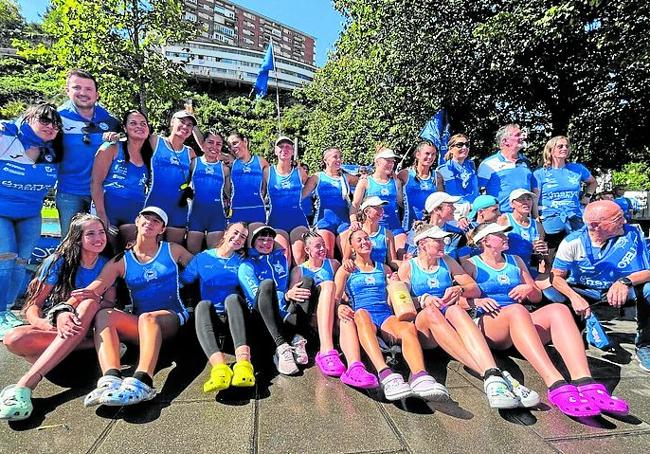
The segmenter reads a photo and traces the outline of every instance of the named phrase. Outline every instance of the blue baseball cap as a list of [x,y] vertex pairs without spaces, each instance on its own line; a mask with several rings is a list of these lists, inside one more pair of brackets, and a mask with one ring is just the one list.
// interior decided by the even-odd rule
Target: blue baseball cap
[[477,215],[479,210],[487,208],[499,204],[498,200],[494,196],[488,195],[481,195],[476,198],[472,204],[472,208],[468,215],[469,219],[475,219]]

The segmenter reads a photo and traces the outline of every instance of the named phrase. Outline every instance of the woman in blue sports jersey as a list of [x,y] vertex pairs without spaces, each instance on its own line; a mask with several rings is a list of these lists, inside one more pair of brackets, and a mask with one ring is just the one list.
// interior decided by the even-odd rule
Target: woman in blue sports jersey
[[[542,153],[543,166],[533,173],[539,192],[539,210],[549,246],[551,258],[555,255],[555,251],[563,238],[570,233],[583,226],[581,206],[586,205],[594,195],[597,185],[596,180],[585,166],[579,163],[567,162],[570,154],[570,144],[568,138],[564,136],[555,136],[546,143]],[[583,183],[587,187],[582,191]]]
[[314,220],[314,226],[325,241],[328,251],[328,258],[334,258],[335,245],[341,250],[341,244],[338,235],[349,227],[350,193],[350,187],[357,185],[358,177],[347,174],[341,171],[342,161],[341,150],[333,146],[324,150],[323,154],[324,170],[309,177],[303,188],[302,197],[306,199],[312,192],[315,194],[317,211]]
[[[475,310],[478,325],[492,348],[505,349],[514,346],[531,364],[539,374],[548,388],[548,400],[564,413],[574,417],[596,416],[609,407],[617,407],[620,413],[627,413],[627,405],[610,405],[622,401],[605,394],[588,397],[583,396],[595,382],[591,376],[581,336],[570,310],[562,304],[549,304],[530,313],[521,302],[538,303],[542,296],[523,261],[518,257],[504,253],[508,248],[508,238],[505,233],[512,227],[489,223],[479,225],[475,230],[473,238],[481,249],[481,254],[463,261],[462,265],[478,285],[481,291],[481,297],[468,300],[470,307]],[[567,382],[552,362],[543,345],[551,341],[565,363],[571,378],[571,383]],[[590,397],[597,397],[598,403]]]
[[[119,278],[123,278],[130,293],[133,306],[133,314],[116,309],[101,309],[95,317],[95,341],[102,374],[97,384],[97,388],[87,395],[84,401],[85,407],[100,404],[111,406],[130,405],[155,398],[156,392],[152,380],[162,342],[175,336],[181,326],[187,322],[189,314],[181,301],[179,293],[179,265],[186,266],[192,258],[191,254],[180,245],[158,240],[164,234],[168,219],[167,215],[161,208],[148,206],[142,210],[136,219],[137,235],[133,247],[118,255],[108,262],[97,279],[82,290],[72,292],[73,297],[88,291],[101,295]],[[140,355],[137,367],[132,377],[122,378],[119,344],[121,340],[139,345]]]
[[187,248],[191,253],[195,254],[202,250],[204,238],[208,249],[215,248],[220,241],[226,226],[226,202],[230,197],[231,188],[230,177],[230,169],[221,159],[221,153],[223,142],[223,135],[210,129],[206,134],[200,145],[205,155],[193,161],[191,183],[194,193],[188,220]]
[[23,287],[26,271],[26,265],[41,234],[41,210],[45,196],[57,181],[57,163],[60,153],[59,141],[54,142],[61,130],[62,121],[54,106],[47,104],[40,104],[27,109],[22,118],[12,123],[7,122],[0,125],[0,202],[0,291],[0,335],[8,329],[23,323],[10,310]]
[[29,325],[16,327],[7,333],[3,342],[9,351],[24,358],[34,364],[15,384],[5,388],[0,395],[0,418],[12,421],[26,419],[31,415],[33,408],[31,396],[39,382],[75,349],[93,349],[92,339],[86,336],[92,326],[94,317],[99,308],[113,305],[115,298],[114,289],[108,289],[102,302],[93,292],[87,292],[83,298],[74,298],[75,306],[71,305],[70,295],[73,290],[85,287],[96,278],[108,260],[101,255],[107,243],[107,234],[103,223],[98,217],[87,214],[78,214],[73,217],[67,234],[53,253],[43,261],[35,279],[30,283],[23,312]]
[[[242,264],[248,230],[244,223],[233,223],[227,227],[218,246],[202,252],[195,256],[182,273],[181,278],[184,283],[200,282],[201,299],[195,310],[195,321],[197,337],[211,365],[210,377],[203,386],[204,393],[224,390],[231,386],[244,387],[254,386],[255,382],[254,370],[250,361],[251,353],[248,345],[244,313],[247,309],[239,290],[238,270]],[[232,369],[228,366],[223,352],[225,340],[229,332],[233,343],[236,362]]]
[[124,246],[135,239],[135,220],[138,214],[143,207],[150,180],[153,149],[149,140],[150,130],[147,117],[140,110],[130,110],[121,118],[126,136],[126,141],[119,141],[100,147],[96,154],[92,169],[91,182],[91,193],[97,214],[107,226],[117,228]]
[[367,197],[376,196],[388,202],[384,209],[384,215],[379,224],[390,230],[394,236],[395,248],[399,255],[404,249],[406,244],[407,236],[400,219],[400,210],[403,206],[403,196],[402,183],[394,175],[395,160],[397,156],[391,149],[384,147],[379,147],[374,157],[375,167],[374,173],[366,178],[360,180],[355,189],[352,205],[350,211],[350,219],[354,229],[359,227],[359,221],[356,216],[362,201]]
[[[394,315],[390,306],[386,288],[387,284],[387,277],[393,274],[389,267],[373,261],[371,257],[372,244],[367,233],[360,229],[352,232],[348,240],[355,255],[354,263],[355,267],[351,272],[343,266],[336,272],[335,281],[337,289],[338,313],[341,323],[341,337],[357,335],[360,342],[376,370],[386,398],[391,401],[413,396],[434,400],[446,400],[449,396],[445,387],[437,382],[425,370],[422,348],[418,339],[418,332],[414,323],[400,320]],[[407,384],[401,375],[394,372],[387,366],[377,340],[378,333],[388,341],[401,341],[404,357],[412,374]],[[349,306],[341,302],[344,291],[350,302]],[[356,327],[356,331],[352,329],[351,325]]]
[[398,173],[397,177],[403,185],[405,211],[404,209],[403,227],[405,231],[410,230],[414,222],[423,219],[424,204],[427,196],[436,191],[436,182],[434,178],[434,170],[437,159],[437,148],[429,141],[423,140],[418,143],[415,152],[415,161],[411,167],[402,170]]
[[475,163],[469,159],[470,144],[469,139],[465,134],[455,134],[448,141],[448,151],[444,158],[447,161],[436,169],[436,182],[438,191],[443,191],[453,196],[459,196],[461,198],[459,203],[472,204],[479,194],[478,185],[478,178]]
[[188,213],[188,207],[185,190],[189,182],[191,165],[196,156],[195,151],[190,147],[183,144],[192,134],[192,130],[197,124],[196,118],[190,113],[186,111],[179,111],[173,114],[170,123],[170,133],[168,137],[152,135],[150,139],[153,150],[151,178],[151,187],[145,201],[145,206],[157,206],[164,210],[169,218],[169,223],[165,227],[165,240],[182,245],[185,238]]
[[280,137],[275,143],[275,153],[278,160],[277,164],[268,166],[263,170],[266,192],[269,203],[269,212],[266,224],[272,226],[284,241],[277,241],[289,253],[288,262],[298,264],[304,262],[304,244],[301,236],[307,231],[308,223],[301,206],[301,193],[308,176],[302,167],[294,164],[294,143],[289,137]]
[[265,223],[267,215],[263,195],[266,189],[263,173],[269,164],[263,157],[251,154],[248,145],[248,140],[241,132],[233,131],[228,135],[227,140],[229,147],[235,158],[231,167],[232,194],[231,205],[231,222]]
[[[371,258],[376,262],[388,265],[393,271],[397,271],[399,264],[395,247],[394,237],[391,231],[379,224],[383,218],[384,212],[384,207],[388,202],[375,196],[372,196],[365,199],[361,205],[357,217],[361,224],[361,228],[369,235],[372,245],[372,251]],[[352,255],[347,239],[353,229],[349,229],[341,234],[341,241],[343,245],[343,259],[349,259]]]
[[480,293],[478,286],[460,266],[457,262],[444,253],[445,242],[452,234],[436,226],[420,225],[414,239],[419,251],[416,257],[403,262],[398,271],[399,278],[410,287],[410,293],[420,307],[415,324],[421,334],[420,339],[423,347],[428,348],[439,346],[452,356],[483,377],[485,393],[492,408],[515,408],[523,401],[527,406],[536,405],[539,400],[538,394],[519,386],[515,388],[519,398],[512,393],[506,380],[508,376],[498,369],[484,337],[463,307],[466,303],[466,298],[478,297]]

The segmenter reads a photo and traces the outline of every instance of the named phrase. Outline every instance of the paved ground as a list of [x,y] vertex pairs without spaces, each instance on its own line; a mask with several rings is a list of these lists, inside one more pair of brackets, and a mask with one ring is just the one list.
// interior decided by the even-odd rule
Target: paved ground
[[[453,402],[445,405],[426,404],[412,398],[394,405],[384,402],[377,395],[358,392],[333,379],[324,378],[312,364],[299,377],[259,376],[257,387],[246,392],[225,391],[216,396],[203,394],[201,388],[208,371],[202,356],[191,346],[171,355],[154,378],[161,395],[151,402],[125,409],[83,408],[82,398],[93,386],[93,371],[80,387],[65,388],[44,380],[35,392],[35,413],[28,421],[0,425],[0,453],[165,453],[169,452],[332,453],[427,453],[431,452],[542,453],[644,452],[650,444],[650,375],[641,371],[632,356],[634,321],[613,320],[604,324],[617,333],[612,337],[622,345],[615,353],[604,353],[591,348],[588,353],[593,374],[604,381],[609,389],[631,402],[632,414],[623,418],[601,417],[578,421],[571,419],[548,407],[545,395],[540,408],[532,411],[519,410],[498,412],[490,409],[482,391],[482,382],[468,373],[456,362],[434,353],[427,358],[435,377],[449,386]],[[534,389],[543,390],[541,380],[528,364],[521,359],[499,356],[500,365]],[[28,366],[0,347],[0,384],[14,383]],[[70,364],[65,369],[70,371],[80,364]]]

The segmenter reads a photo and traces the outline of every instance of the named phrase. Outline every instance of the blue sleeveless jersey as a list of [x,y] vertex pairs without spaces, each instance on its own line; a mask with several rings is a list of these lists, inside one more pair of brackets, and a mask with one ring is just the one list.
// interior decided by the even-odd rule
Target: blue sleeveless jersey
[[444,295],[446,289],[452,286],[452,277],[448,267],[443,258],[439,259],[439,265],[435,271],[427,271],[422,269],[415,258],[409,260],[411,268],[411,295],[417,297],[421,296],[426,293],[433,296],[440,297]]
[[372,176],[368,176],[367,180],[368,184],[365,195],[366,198],[373,196],[376,196],[383,200],[388,202],[388,204],[384,206],[384,215],[379,224],[390,229],[395,234],[402,233],[402,227],[399,218],[399,213],[397,199],[397,187],[395,179],[391,178],[387,183],[378,183]]
[[423,213],[425,202],[428,196],[436,191],[436,184],[432,176],[425,179],[419,178],[417,182],[415,169],[411,168],[408,171],[407,181],[404,187],[404,194],[405,204],[403,226],[404,230],[410,230],[414,222],[423,219]]
[[316,215],[313,223],[320,229],[330,230],[334,233],[340,233],[339,225],[349,225],[350,189],[347,180],[344,175],[337,177],[330,177],[324,172],[318,172],[319,179],[315,190],[316,200]]
[[506,213],[509,223],[512,227],[512,230],[508,234],[508,242],[509,246],[508,250],[508,254],[520,256],[527,266],[530,266],[533,253],[533,241],[537,238],[539,238],[539,232],[535,220],[531,218],[529,226],[525,227],[520,224],[516,221],[511,213]]
[[387,241],[386,228],[380,225],[378,231],[368,236],[372,245],[371,255],[371,259],[376,262],[382,264],[386,263],[386,260],[388,256],[388,246]]
[[323,282],[330,281],[334,281],[334,273],[333,268],[331,263],[331,259],[327,258],[323,262],[322,266],[317,269],[313,270],[308,267],[306,262],[299,265],[303,277],[309,277],[313,279],[315,285],[319,285]]
[[225,308],[224,302],[229,295],[237,294],[239,289],[238,270],[242,263],[242,259],[237,253],[229,257],[223,257],[219,256],[216,249],[210,249],[197,254],[190,262],[181,275],[182,282],[188,284],[194,282],[198,279],[200,283],[200,289],[201,299],[208,300],[211,302],[217,313],[225,313]]
[[125,162],[124,143],[118,143],[116,156],[103,183],[105,208],[111,224],[116,226],[133,223],[139,212],[144,206],[149,175],[146,165],[137,166],[130,162]]
[[280,175],[275,165],[269,167],[267,186],[270,208],[267,224],[277,229],[281,229],[289,232],[299,226],[308,226],[307,220],[301,206],[301,192],[303,186],[298,169],[294,167],[288,175]]
[[[264,202],[261,195],[261,189],[263,178],[263,169],[262,169],[259,156],[253,155],[249,161],[245,163],[237,158],[233,163],[231,172],[232,186],[233,191],[231,205],[233,213],[233,220],[252,222],[256,221],[261,222],[265,222]],[[254,210],[256,219],[239,219],[237,210]],[[260,219],[256,218],[262,215]]]
[[466,160],[461,163],[450,159],[436,169],[436,173],[442,177],[445,192],[453,196],[461,196],[460,203],[473,203],[475,198],[479,195],[478,178],[474,162],[470,160]]
[[351,307],[355,310],[364,309],[368,311],[374,323],[379,327],[386,319],[392,315],[392,310],[388,304],[387,300],[386,279],[382,264],[375,262],[375,266],[372,271],[366,272],[360,271],[357,267],[349,276],[346,283],[346,293],[350,299]]
[[146,312],[165,310],[173,312],[178,316],[181,326],[187,321],[189,315],[180,298],[179,291],[179,272],[178,267],[172,256],[170,244],[166,242],[161,242],[156,256],[146,263],[140,263],[136,258],[132,250],[127,250],[124,255],[125,274],[124,279],[130,293],[134,308],[133,312],[136,316]]
[[144,206],[156,206],[161,208],[169,215],[169,227],[184,227],[187,220],[187,207],[180,207],[179,204],[183,191],[180,187],[188,181],[190,174],[190,148],[185,145],[182,150],[177,152],[169,148],[166,141],[161,137],[157,140],[157,146],[153,153],[151,166],[152,168],[151,187]]
[[194,189],[194,198],[191,205],[191,210],[189,215],[188,230],[193,231],[205,232],[224,231],[226,223],[226,216],[223,204],[224,179],[223,164],[221,161],[213,163],[206,162],[204,157],[197,158],[192,177],[192,186]]
[[[481,291],[481,297],[486,297],[494,299],[501,308],[513,304],[517,303],[508,296],[511,290],[522,283],[521,273],[514,256],[505,254],[506,263],[501,270],[495,269],[483,262],[480,256],[474,256],[469,258],[476,267],[476,275],[475,280]],[[484,312],[479,308],[476,313],[480,315]]]

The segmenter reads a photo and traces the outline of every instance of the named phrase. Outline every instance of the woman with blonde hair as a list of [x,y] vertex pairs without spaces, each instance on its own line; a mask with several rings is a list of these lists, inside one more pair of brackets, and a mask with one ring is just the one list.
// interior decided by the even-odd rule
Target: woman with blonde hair
[[435,172],[438,191],[443,191],[453,196],[461,196],[460,203],[464,203],[471,204],[479,194],[478,185],[478,179],[476,167],[473,161],[469,159],[470,143],[468,136],[464,134],[455,134],[448,140],[448,152],[444,157],[446,162],[438,167]]

